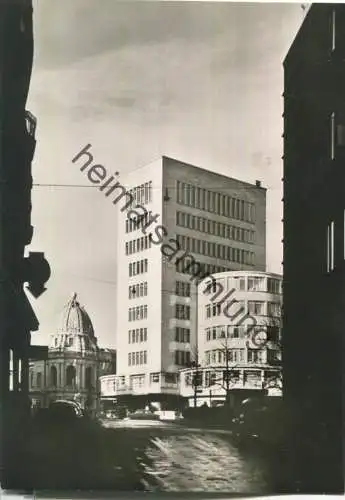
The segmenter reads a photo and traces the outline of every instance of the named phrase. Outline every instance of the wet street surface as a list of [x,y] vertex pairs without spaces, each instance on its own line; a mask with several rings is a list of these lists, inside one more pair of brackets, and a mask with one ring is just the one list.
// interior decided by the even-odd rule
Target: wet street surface
[[141,476],[140,481],[144,489],[148,491],[170,491],[181,492],[186,491],[225,492],[255,494],[262,494],[271,492],[264,461],[256,455],[244,454],[235,446],[230,431],[210,430],[186,427],[178,424],[166,424],[158,422],[132,421],[105,422],[108,428],[121,429],[132,429],[132,432],[145,431],[149,436],[144,450],[136,449],[141,454],[137,457]]
[[267,494],[276,492],[271,480],[272,473],[269,460],[257,449],[239,449],[229,431],[215,430],[189,427],[183,424],[178,424],[150,421],[120,420],[116,421],[106,421],[90,430],[79,433],[77,429],[71,431],[60,429],[43,436],[39,433],[32,441],[29,472],[33,489],[83,489],[129,491],[213,492],[249,494]]

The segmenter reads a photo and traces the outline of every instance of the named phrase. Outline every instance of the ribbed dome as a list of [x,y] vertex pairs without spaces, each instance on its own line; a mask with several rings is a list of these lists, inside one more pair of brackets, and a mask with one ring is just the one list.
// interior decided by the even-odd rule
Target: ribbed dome
[[58,333],[63,333],[73,335],[87,335],[89,338],[94,339],[94,331],[92,323],[89,316],[83,307],[79,303],[77,300],[77,295],[75,292],[71,299],[64,308],[64,309],[61,315],[58,329]]

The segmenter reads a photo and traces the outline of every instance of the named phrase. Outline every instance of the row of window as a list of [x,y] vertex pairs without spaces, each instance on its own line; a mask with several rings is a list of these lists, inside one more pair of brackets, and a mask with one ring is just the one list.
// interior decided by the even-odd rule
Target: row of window
[[125,254],[128,255],[149,249],[150,247],[151,249],[151,240],[150,235],[147,235],[133,240],[131,240],[125,243]]
[[129,286],[128,289],[128,295],[129,299],[133,299],[135,298],[147,296],[148,290],[148,283],[146,282],[142,282],[134,285]]
[[274,278],[258,277],[254,277],[234,276],[232,277],[215,279],[206,283],[206,287],[207,293],[218,293],[220,289],[221,291],[228,290],[232,288],[242,291],[256,291],[267,292],[273,294],[281,294],[282,286],[281,280]]
[[208,276],[223,272],[230,271],[231,269],[225,267],[201,262],[197,261],[195,267],[187,261],[186,263],[183,259],[176,262],[176,271],[180,273],[195,276],[196,273],[195,268],[199,263],[200,268],[200,272],[198,274],[202,280],[202,276]]
[[126,233],[132,232],[138,230],[138,229],[142,229],[149,223],[151,214],[152,214],[152,210],[142,215],[136,217],[130,216],[126,219],[125,224],[125,229]]
[[[76,369],[73,365],[68,365],[65,372],[66,377],[65,382],[66,387],[74,387],[76,384]],[[49,383],[51,387],[58,387],[58,375],[57,368],[53,365],[50,369],[49,378]],[[37,372],[36,377],[36,386],[35,383],[34,376],[34,372],[31,372],[30,377],[30,381],[31,387],[41,388],[43,384],[42,372]],[[85,372],[85,388],[89,388],[92,386],[93,378],[93,371],[92,367],[86,367]]]
[[141,260],[129,263],[129,275],[130,277],[145,273],[148,271],[148,259],[145,259]]
[[183,212],[178,211],[176,214],[176,225],[182,227],[213,235],[224,238],[253,244],[255,241],[255,231],[246,229],[216,221],[215,221]]
[[80,343],[82,337],[83,338],[82,343],[86,347],[84,348],[89,349],[92,345],[89,338],[85,336],[79,335],[78,336],[74,335],[59,335],[61,336],[55,338],[54,341],[54,347],[56,348],[71,347],[75,346],[75,347],[79,348]]
[[275,278],[257,277],[247,277],[247,282],[245,277],[238,277],[234,280],[239,280],[239,290],[255,291],[259,291],[266,292],[274,294],[281,294],[281,281]]
[[189,351],[176,350],[175,352],[174,350],[174,361],[175,365],[182,366],[186,366],[190,365],[191,359],[191,355]]
[[177,203],[213,213],[227,217],[254,223],[255,221],[255,206],[253,203],[238,199],[216,192],[194,186],[193,185],[177,181]]
[[145,350],[146,351],[132,352],[128,353],[128,365],[131,366],[142,365],[146,365],[147,363],[147,351]]
[[128,192],[133,198],[134,204],[139,205],[145,205],[151,202],[152,200],[152,181],[150,181],[135,187],[128,190]]
[[148,306],[146,305],[139,305],[141,306],[136,306],[128,309],[128,319],[129,321],[133,321],[145,319],[147,318],[148,310]]
[[128,331],[128,343],[133,343],[146,342],[147,340],[147,328],[136,328],[138,329],[133,329]]
[[176,239],[180,248],[186,251],[211,257],[247,265],[254,265],[255,257],[255,253],[249,251],[220,244],[210,241],[206,241],[182,235],[176,235]]
[[[198,372],[197,374],[185,373],[185,384],[188,386],[193,385],[209,387],[216,385],[220,385],[224,386],[228,380],[230,383],[238,383],[241,379],[241,375],[240,370],[230,369],[231,370],[213,371],[204,371],[204,381],[203,378],[203,372]],[[243,382],[261,382],[261,371],[243,371]],[[277,379],[277,372],[265,372],[265,380],[272,378]]]
[[175,304],[175,318],[182,320],[190,320],[190,306],[183,304]]
[[190,283],[182,281],[176,281],[176,290],[175,292],[177,296],[184,297],[190,297],[191,295],[191,287]]
[[228,338],[233,339],[242,338],[246,338],[248,334],[255,335],[255,332],[265,332],[267,336],[267,341],[278,342],[279,338],[280,330],[279,326],[273,325],[258,325],[253,327],[252,325],[241,325],[237,326],[229,325],[218,325],[213,327],[205,329],[206,339],[208,341],[212,340]]
[[[129,344],[145,342],[147,341],[147,328],[139,328],[135,329],[128,330],[128,342]],[[179,327],[175,327],[175,342],[184,343],[190,343],[190,329]]]
[[190,341],[190,329],[181,327],[176,327],[175,330],[175,342],[184,343],[189,343]]
[[[150,374],[150,383],[158,383],[161,381],[167,383],[176,383],[178,379],[178,373],[164,373],[154,372]],[[140,375],[131,375],[129,378],[130,382],[130,386],[136,385],[143,386],[145,383],[145,374]],[[125,376],[117,376],[114,382],[114,388],[120,388],[125,386]],[[131,358],[132,361],[132,355]],[[140,361],[140,355],[139,358]]]
[[[206,318],[214,317],[223,315],[223,308],[222,308],[224,304],[221,301],[220,303],[208,304],[205,307],[205,312]],[[245,310],[244,305],[244,301],[232,301],[232,303],[236,303],[236,307],[231,312],[233,317],[233,315],[237,316],[236,312],[237,313],[244,312]],[[227,308],[227,313],[230,314],[230,307]],[[226,306],[226,304],[224,308],[225,310]]]
[[[276,317],[281,317],[281,304],[276,302],[267,302],[267,310],[265,307],[266,302],[262,301],[247,301],[247,308],[248,314],[257,315],[264,315]],[[205,307],[205,314],[206,318],[220,316],[225,308],[230,315],[230,306],[235,303],[236,305],[232,315],[238,316],[236,315],[241,311],[245,312],[245,302],[241,300],[240,301],[234,300],[229,303],[228,307],[221,302],[220,303],[208,304]]]
[[214,349],[216,350],[205,351],[205,359],[206,365],[215,364],[226,364],[226,355],[230,363],[242,363],[246,362],[251,363],[265,363],[265,354],[266,354],[264,350],[252,349],[247,349],[247,361],[246,358],[246,349]]

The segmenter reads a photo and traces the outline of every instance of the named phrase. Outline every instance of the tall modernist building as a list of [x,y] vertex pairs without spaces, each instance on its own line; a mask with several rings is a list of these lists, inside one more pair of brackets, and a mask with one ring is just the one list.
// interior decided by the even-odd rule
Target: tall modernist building
[[313,4],[309,10],[284,62],[284,308],[283,341],[284,387],[287,406],[295,413],[289,421],[294,422],[290,442],[294,442],[296,471],[299,491],[336,492],[343,490],[343,421],[342,402],[344,391],[344,354],[345,268],[344,263],[345,167],[345,5]]
[[281,395],[282,391],[281,362],[281,329],[282,279],[280,275],[258,271],[231,271],[214,275],[213,279],[205,280],[198,288],[198,363],[201,367],[187,368],[180,372],[180,385],[181,395],[188,398],[190,406],[206,404],[212,406],[222,403],[228,397],[231,404],[256,394]]
[[193,361],[193,347],[196,342],[196,282],[208,274],[230,270],[265,270],[265,243],[266,191],[258,182],[253,185],[208,171],[167,157],[162,158],[132,173],[125,179],[121,179],[122,184],[133,198],[132,206],[124,207],[125,199],[116,203],[119,211],[117,263],[118,267],[117,345],[118,363],[115,392],[119,395],[135,394],[158,401],[178,394],[178,370]]

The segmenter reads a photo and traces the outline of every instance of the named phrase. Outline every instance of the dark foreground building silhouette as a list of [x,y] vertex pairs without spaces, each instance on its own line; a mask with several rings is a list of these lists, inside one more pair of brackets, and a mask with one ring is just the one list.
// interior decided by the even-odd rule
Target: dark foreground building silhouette
[[284,62],[284,302],[283,355],[285,394],[287,406],[292,412],[289,420],[291,425],[289,437],[293,449],[291,457],[295,466],[286,482],[301,492],[336,493],[344,490],[343,439],[343,415],[342,411],[344,363],[345,263],[344,259],[345,159],[345,5],[314,4],[310,8]]
[[28,445],[30,416],[30,408],[28,392],[29,357],[35,355],[30,344],[31,331],[38,330],[38,322],[23,289],[24,283],[29,283],[28,288],[37,299],[44,290],[43,283],[49,278],[50,268],[42,253],[30,253],[29,257],[24,257],[25,247],[30,244],[33,233],[31,222],[31,188],[32,184],[31,169],[36,143],[35,137],[36,119],[25,109],[31,76],[33,49],[32,0],[2,0],[0,4],[0,202],[0,413],[1,433],[0,437],[1,457],[1,488],[23,487],[27,482]]

